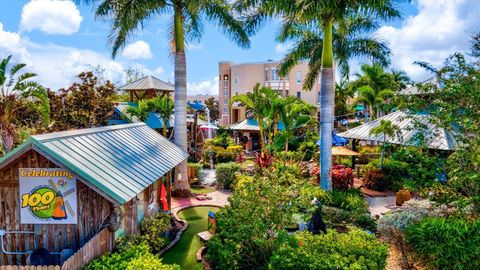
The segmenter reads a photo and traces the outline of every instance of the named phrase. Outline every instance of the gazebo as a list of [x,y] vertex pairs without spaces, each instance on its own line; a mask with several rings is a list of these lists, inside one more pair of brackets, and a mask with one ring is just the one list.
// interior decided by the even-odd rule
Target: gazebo
[[130,102],[134,102],[134,96],[136,100],[149,99],[159,96],[164,95],[170,95],[170,93],[174,92],[174,85],[170,83],[161,80],[153,76],[149,75],[134,81],[126,85],[119,87],[118,89],[123,91],[127,91],[130,96]]

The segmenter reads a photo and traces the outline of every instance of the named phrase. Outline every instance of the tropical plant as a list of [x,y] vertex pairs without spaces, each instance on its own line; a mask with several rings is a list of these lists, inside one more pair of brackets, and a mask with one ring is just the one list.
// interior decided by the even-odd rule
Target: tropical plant
[[164,137],[167,137],[168,123],[170,123],[170,118],[171,116],[174,112],[174,103],[171,98],[167,95],[162,95],[164,96],[154,98],[148,101],[148,106],[152,112],[157,113],[158,113],[163,123],[162,128]]
[[354,94],[355,94],[351,85],[348,81],[344,79],[339,82],[340,83],[335,83],[335,115],[338,116],[346,115],[348,110],[348,106],[347,106],[349,98],[353,98]]
[[304,126],[312,120],[310,113],[313,108],[314,107],[294,97],[290,96],[281,100],[279,107],[280,114],[280,118],[284,125],[284,129],[281,134],[285,141],[285,152],[288,152],[288,144],[290,139],[294,136],[296,131],[300,128]]
[[401,136],[400,129],[398,125],[394,124],[389,120],[381,120],[379,125],[373,128],[370,132],[371,135],[378,136],[379,134],[383,134],[383,140],[382,151],[381,155],[380,168],[382,168],[384,159],[387,140],[387,138],[393,138],[394,135]]
[[216,98],[212,96],[205,100],[205,104],[209,110],[210,121],[213,122],[217,121],[219,118],[219,107],[218,100],[214,99]]
[[[21,73],[22,69],[26,67],[26,64],[18,64],[8,67],[12,58],[11,55],[0,61],[0,118],[1,146],[4,153],[10,152],[13,146],[17,130],[17,117],[19,110],[23,108],[22,103],[26,103],[35,110],[39,112],[45,123],[50,122],[50,110],[47,92],[41,85],[31,79],[37,75],[29,72]],[[30,98],[33,102],[28,102]]]
[[135,117],[144,122],[145,122],[150,112],[150,108],[147,100],[139,100],[136,106],[129,106],[126,110],[127,113]]
[[[116,56],[120,49],[124,47],[128,41],[139,28],[143,27],[146,20],[154,18],[162,14],[172,14],[171,28],[168,32],[170,36],[170,43],[175,65],[175,108],[174,143],[184,151],[188,152],[186,113],[187,109],[187,102],[186,61],[185,46],[188,41],[198,41],[202,35],[205,20],[213,22],[240,46],[245,48],[249,46],[250,42],[241,22],[232,15],[230,3],[225,0],[214,0],[210,1],[202,0],[191,1],[183,0],[160,0],[156,1],[144,0],[137,1],[123,0],[82,0],[87,3],[93,3],[100,2],[96,10],[96,15],[103,18],[110,19],[112,23],[112,29],[109,39],[112,46],[112,56]],[[176,178],[174,184],[174,193],[184,196],[190,194],[187,173],[187,161],[185,160],[176,167]]]
[[[321,69],[321,77],[320,106],[321,110],[320,131],[320,141],[321,185],[322,187],[328,190],[332,189],[331,177],[332,163],[332,157],[331,153],[332,145],[332,127],[334,104],[334,53],[335,43],[334,34],[335,24],[339,24],[351,16],[355,18],[362,15],[367,18],[378,19],[386,19],[400,16],[396,9],[394,0],[383,0],[379,1],[363,0],[356,1],[346,0],[331,1],[301,0],[293,2],[289,0],[254,0],[250,1],[239,1],[237,8],[243,11],[248,11],[251,15],[247,21],[247,29],[252,30],[257,29],[261,21],[270,16],[277,15],[282,16],[283,24],[287,26],[298,24],[302,24],[319,29],[317,33],[323,34],[321,50],[309,51],[310,59],[315,59],[310,66],[315,66],[317,71]],[[315,75],[319,72],[313,71]],[[347,57],[352,55],[345,54]]]
[[252,112],[254,118],[257,122],[260,130],[260,133],[262,152],[267,150],[266,144],[267,145],[271,137],[272,128],[276,128],[278,121],[280,112],[277,105],[280,98],[275,91],[268,87],[261,87],[258,82],[253,88],[252,92],[248,92],[245,94],[234,95],[229,102],[229,106],[230,108],[234,102],[239,102],[245,105],[247,109]]

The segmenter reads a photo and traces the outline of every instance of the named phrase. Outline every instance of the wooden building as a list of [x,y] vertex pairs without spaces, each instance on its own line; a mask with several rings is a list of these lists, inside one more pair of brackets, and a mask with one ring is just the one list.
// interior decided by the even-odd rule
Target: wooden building
[[[188,157],[186,153],[143,123],[121,125],[62,132],[33,136],[20,146],[0,159],[0,234],[4,238],[0,251],[0,265],[24,265],[29,251],[39,248],[46,248],[54,255],[66,249],[76,251],[104,228],[109,228],[115,231],[116,236],[138,232],[139,223],[144,217],[158,210],[163,176]],[[56,168],[75,179],[76,191],[74,201],[65,199],[68,192],[63,193],[62,206],[69,211],[69,217],[75,221],[70,224],[58,224],[58,220],[42,219],[38,222],[24,223],[24,217],[24,197],[19,193],[26,176],[45,176],[50,181],[48,173]],[[59,181],[57,187],[50,186],[46,188],[60,189],[63,182]],[[19,254],[7,254],[1,250],[11,252]],[[57,204],[58,192],[55,198],[55,208]]]

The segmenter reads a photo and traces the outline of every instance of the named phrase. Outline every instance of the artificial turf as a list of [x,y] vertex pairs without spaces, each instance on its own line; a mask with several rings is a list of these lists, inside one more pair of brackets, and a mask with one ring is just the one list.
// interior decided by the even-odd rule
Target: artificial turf
[[179,241],[168,251],[163,256],[163,262],[170,264],[174,263],[180,265],[181,269],[194,270],[199,269],[203,269],[203,266],[201,262],[197,262],[196,257],[197,252],[202,245],[202,243],[197,235],[197,233],[207,230],[208,211],[216,212],[220,209],[216,207],[200,206],[195,206],[197,207],[188,208],[179,212],[178,216],[182,219],[187,221],[189,225],[187,229],[183,233]]

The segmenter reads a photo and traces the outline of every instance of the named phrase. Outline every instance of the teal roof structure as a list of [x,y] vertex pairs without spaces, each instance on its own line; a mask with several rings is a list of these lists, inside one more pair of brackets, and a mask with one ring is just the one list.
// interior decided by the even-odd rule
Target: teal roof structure
[[32,149],[52,160],[55,164],[70,170],[83,182],[117,205],[122,205],[134,198],[146,188],[152,184],[169,171],[186,159],[188,155],[177,146],[143,123],[134,123],[120,125],[76,130],[32,136],[24,143],[0,159],[0,168],[4,167],[28,150]]

